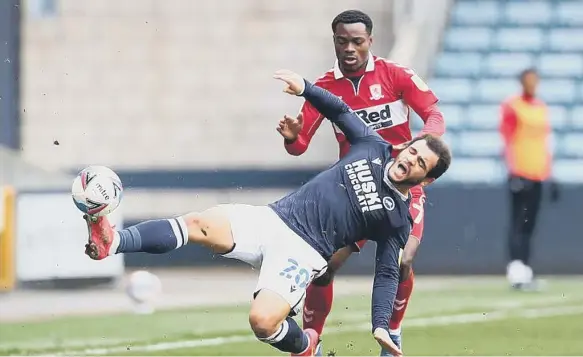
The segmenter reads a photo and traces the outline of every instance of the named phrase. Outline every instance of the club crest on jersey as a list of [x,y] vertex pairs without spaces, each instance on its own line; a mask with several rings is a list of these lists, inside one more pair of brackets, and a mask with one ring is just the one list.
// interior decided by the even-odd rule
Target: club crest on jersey
[[389,211],[393,211],[395,207],[395,203],[393,199],[391,197],[387,196],[388,197],[384,197],[382,203],[383,201],[383,206]]
[[370,167],[370,165],[366,159],[362,159],[346,165],[345,164],[345,169],[353,189],[355,193],[362,212],[368,212],[380,209],[382,209],[383,205],[377,191],[377,187],[374,181]]
[[370,99],[373,100],[378,100],[384,98],[384,96],[382,93],[382,88],[380,84],[374,84],[369,87],[369,88],[371,95]]

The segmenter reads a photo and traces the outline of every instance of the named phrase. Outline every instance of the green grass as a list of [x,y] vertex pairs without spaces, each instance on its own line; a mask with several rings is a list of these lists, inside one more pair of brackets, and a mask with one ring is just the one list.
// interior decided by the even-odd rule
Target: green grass
[[[490,281],[486,283],[468,283],[431,291],[420,290],[413,295],[404,325],[404,352],[410,355],[583,355],[583,285],[581,280],[561,280],[552,280],[545,291],[537,293],[520,293],[510,291],[502,281]],[[233,306],[164,311],[149,315],[122,314],[93,317],[68,317],[36,322],[0,324],[0,355],[48,353],[130,355],[279,355],[278,351],[253,339],[247,325],[247,306]],[[325,350],[341,355],[378,355],[378,348],[370,334],[370,296],[359,295],[337,298],[323,337]],[[215,345],[209,339],[217,337],[228,339]],[[166,343],[155,350],[143,349],[158,343]],[[98,347],[115,349],[96,351],[85,350]],[[190,343],[189,348],[177,343]]]

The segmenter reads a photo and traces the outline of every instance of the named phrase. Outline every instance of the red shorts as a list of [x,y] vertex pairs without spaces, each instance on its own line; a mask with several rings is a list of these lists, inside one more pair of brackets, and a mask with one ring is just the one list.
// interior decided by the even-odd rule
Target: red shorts
[[[416,186],[410,189],[411,197],[410,212],[413,222],[412,229],[410,235],[416,237],[420,242],[422,239],[424,227],[424,206],[426,198],[424,191],[422,186]],[[366,244],[367,240],[362,240],[355,243],[355,251],[359,252],[361,248]]]

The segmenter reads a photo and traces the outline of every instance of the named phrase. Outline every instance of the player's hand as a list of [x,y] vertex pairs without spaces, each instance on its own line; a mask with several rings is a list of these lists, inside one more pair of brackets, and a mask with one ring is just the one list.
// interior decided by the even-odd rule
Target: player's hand
[[303,126],[303,116],[301,112],[297,117],[298,118],[293,118],[287,115],[285,115],[283,119],[279,121],[279,125],[276,129],[285,139],[292,142],[296,140]]
[[391,339],[388,331],[384,329],[380,328],[376,328],[373,334],[375,339],[385,351],[388,351],[391,355],[396,357],[404,355],[400,349],[399,349]]
[[298,74],[292,71],[288,70],[280,70],[275,72],[273,78],[280,80],[286,83],[286,87],[284,88],[284,92],[293,95],[301,95],[305,89],[305,85],[304,78]]

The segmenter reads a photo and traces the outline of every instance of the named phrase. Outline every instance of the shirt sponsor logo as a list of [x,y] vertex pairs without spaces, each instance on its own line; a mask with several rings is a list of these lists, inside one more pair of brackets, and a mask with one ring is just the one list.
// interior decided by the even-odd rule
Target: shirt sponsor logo
[[368,212],[384,208],[379,196],[376,185],[373,178],[369,163],[366,159],[362,159],[349,164],[345,165],[345,169],[353,189],[355,193],[362,212]]

